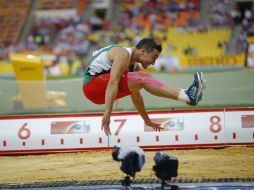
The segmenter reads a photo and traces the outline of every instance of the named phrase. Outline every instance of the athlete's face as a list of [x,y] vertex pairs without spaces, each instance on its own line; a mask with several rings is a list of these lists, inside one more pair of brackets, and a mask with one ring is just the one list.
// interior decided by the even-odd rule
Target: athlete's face
[[142,49],[141,52],[141,56],[139,57],[139,61],[145,69],[149,66],[152,65],[154,65],[157,58],[159,57],[160,53],[157,49],[153,49],[153,51],[149,52],[148,52],[144,49]]

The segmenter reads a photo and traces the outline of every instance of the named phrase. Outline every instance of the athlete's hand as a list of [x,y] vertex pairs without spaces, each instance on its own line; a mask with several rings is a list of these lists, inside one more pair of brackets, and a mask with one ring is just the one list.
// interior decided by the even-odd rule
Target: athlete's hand
[[101,129],[104,130],[104,131],[107,136],[110,135],[111,135],[110,126],[110,114],[104,114],[102,120],[102,122]]
[[161,125],[157,123],[151,122],[153,121],[147,121],[149,122],[145,122],[146,126],[150,127],[157,131],[163,130],[163,128],[159,126],[161,126]]

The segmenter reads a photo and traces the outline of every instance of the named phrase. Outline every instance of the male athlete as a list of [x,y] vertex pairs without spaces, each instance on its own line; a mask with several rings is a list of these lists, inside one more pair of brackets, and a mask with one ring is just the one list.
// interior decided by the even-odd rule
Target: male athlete
[[110,126],[110,119],[113,107],[114,101],[123,97],[130,95],[133,103],[136,109],[143,119],[146,125],[155,129],[158,130],[162,129],[159,124],[151,121],[146,111],[142,95],[139,90],[143,89],[156,96],[182,101],[190,105],[194,106],[198,104],[202,97],[202,92],[205,86],[205,82],[203,74],[199,72],[194,74],[194,80],[191,86],[187,90],[178,88],[160,81],[154,78],[148,73],[140,71],[139,62],[144,69],[151,65],[155,64],[156,59],[158,58],[162,50],[161,44],[160,44],[152,38],[144,38],[133,48],[112,45],[94,52],[89,64],[84,72],[83,91],[84,95],[91,101],[96,104],[105,104],[105,111],[102,120],[102,128],[106,135],[111,135]]

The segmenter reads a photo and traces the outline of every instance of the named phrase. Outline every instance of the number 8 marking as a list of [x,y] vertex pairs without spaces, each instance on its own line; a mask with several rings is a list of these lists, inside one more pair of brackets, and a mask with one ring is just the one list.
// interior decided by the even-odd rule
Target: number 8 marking
[[220,123],[221,120],[220,117],[215,115],[216,116],[212,116],[210,119],[210,124],[211,122],[210,128],[211,132],[217,133],[221,131],[222,129],[222,127]]

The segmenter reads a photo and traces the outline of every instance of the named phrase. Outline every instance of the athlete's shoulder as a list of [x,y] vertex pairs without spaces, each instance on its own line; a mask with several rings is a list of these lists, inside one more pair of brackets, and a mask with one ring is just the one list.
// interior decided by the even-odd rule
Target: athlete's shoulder
[[124,51],[125,51],[129,48],[128,47],[117,45],[112,45],[112,46],[111,50]]
[[130,57],[130,54],[127,48],[122,46],[114,46],[110,49],[109,54],[111,54],[113,56],[123,56]]
[[95,56],[99,53],[103,52],[108,51],[114,47],[111,45],[106,47],[93,51],[92,55]]

